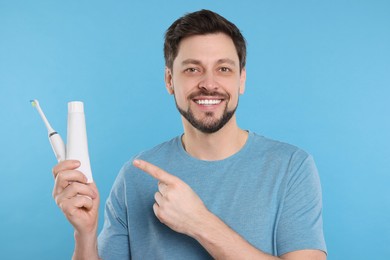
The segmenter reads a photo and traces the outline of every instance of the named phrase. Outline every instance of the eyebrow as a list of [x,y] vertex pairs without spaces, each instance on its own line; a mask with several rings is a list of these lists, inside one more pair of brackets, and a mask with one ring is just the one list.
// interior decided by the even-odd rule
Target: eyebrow
[[[201,65],[201,61],[194,59],[187,59],[181,62],[182,66],[189,65],[187,64]],[[224,59],[219,59],[217,62],[217,64],[220,64],[227,63],[234,66],[236,65],[236,62],[234,60],[227,58],[222,58]]]
[[194,59],[187,59],[181,62],[183,63],[180,64],[184,65],[193,64],[198,65],[202,63],[198,60]]

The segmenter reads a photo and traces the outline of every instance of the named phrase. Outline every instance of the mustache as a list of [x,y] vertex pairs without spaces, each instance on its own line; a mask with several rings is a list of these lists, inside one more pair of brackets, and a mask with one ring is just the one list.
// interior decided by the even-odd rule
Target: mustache
[[222,97],[224,99],[228,99],[229,97],[229,95],[225,93],[223,93],[216,91],[210,91],[202,89],[200,90],[192,93],[187,97],[190,99],[194,99],[196,97],[201,96],[218,97]]

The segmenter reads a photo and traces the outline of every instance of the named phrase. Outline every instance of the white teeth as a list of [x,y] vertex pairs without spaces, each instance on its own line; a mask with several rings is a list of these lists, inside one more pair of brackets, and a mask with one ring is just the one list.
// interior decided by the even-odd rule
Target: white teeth
[[215,105],[221,103],[222,100],[196,100],[196,103],[202,105]]

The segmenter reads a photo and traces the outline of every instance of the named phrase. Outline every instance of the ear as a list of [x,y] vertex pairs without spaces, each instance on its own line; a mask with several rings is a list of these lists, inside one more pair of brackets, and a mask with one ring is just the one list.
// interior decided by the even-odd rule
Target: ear
[[244,94],[245,90],[246,75],[246,71],[245,67],[241,69],[240,80],[240,87],[239,92],[241,95]]
[[170,95],[174,94],[173,83],[172,70],[167,67],[165,67],[165,82],[166,88],[168,92]]

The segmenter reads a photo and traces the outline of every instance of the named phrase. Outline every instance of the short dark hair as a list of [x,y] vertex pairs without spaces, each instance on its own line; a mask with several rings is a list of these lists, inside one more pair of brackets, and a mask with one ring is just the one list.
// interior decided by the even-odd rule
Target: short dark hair
[[234,24],[218,14],[209,10],[202,10],[187,14],[176,20],[167,30],[165,35],[164,50],[165,65],[172,70],[174,60],[178,53],[179,45],[181,40],[187,37],[197,35],[203,35],[215,33],[223,33],[231,37],[236,49],[239,59],[240,65],[240,69],[244,68],[246,63],[246,43],[245,39],[238,28]]

